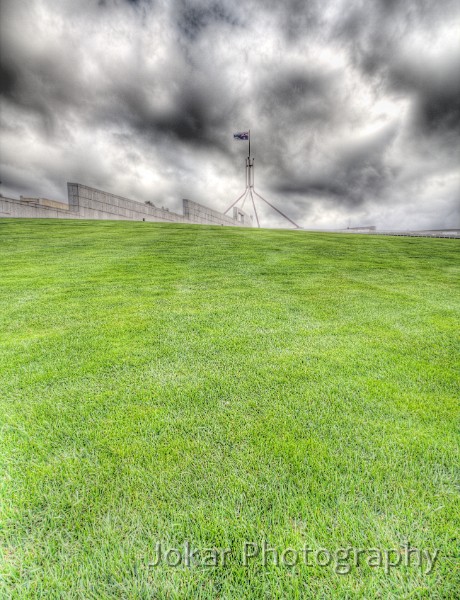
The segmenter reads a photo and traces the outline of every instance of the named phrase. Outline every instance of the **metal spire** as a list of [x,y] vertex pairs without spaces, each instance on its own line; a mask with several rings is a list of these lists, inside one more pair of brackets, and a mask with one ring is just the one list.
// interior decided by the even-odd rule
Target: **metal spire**
[[257,224],[260,229],[260,222],[258,216],[254,195],[259,198],[298,229],[302,229],[299,225],[285,214],[279,209],[268,201],[255,191],[254,186],[254,157],[251,161],[250,154],[250,129],[248,132],[249,149],[249,154],[246,160],[245,187],[245,191],[225,210],[224,215],[232,208],[243,198],[241,209],[244,205],[248,196],[248,194],[251,199]]

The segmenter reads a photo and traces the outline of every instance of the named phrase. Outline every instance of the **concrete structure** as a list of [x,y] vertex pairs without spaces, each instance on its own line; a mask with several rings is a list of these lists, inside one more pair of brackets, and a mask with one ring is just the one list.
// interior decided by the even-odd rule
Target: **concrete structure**
[[42,198],[26,197],[20,196],[20,200],[21,202],[33,205],[37,204],[41,206],[44,206],[52,208],[56,208],[64,210],[68,210],[69,206],[67,203],[65,203],[53,200]]
[[441,238],[445,238],[460,239],[460,229],[450,228],[451,229],[439,230],[430,230],[408,231],[378,231],[377,233],[381,235],[403,236],[412,237],[420,237]]
[[347,230],[347,231],[356,232],[360,232],[364,233],[367,232],[371,232],[376,231],[376,226],[372,225],[373,226],[348,227]]
[[235,207],[233,213],[233,218],[229,216],[224,215],[219,212],[197,203],[186,199],[183,199],[183,208],[184,216],[191,222],[204,224],[208,223],[219,225],[242,226],[252,226],[252,222],[248,214]]
[[168,209],[156,207],[152,202],[142,203],[76,183],[68,183],[68,204],[41,198],[24,198],[16,199],[0,196],[0,217],[21,218],[59,218],[82,219],[111,220],[129,220],[159,222],[192,223],[246,227],[252,227],[252,220],[248,214],[239,209],[234,209],[233,218],[190,200],[183,199],[183,215],[172,212]]
[[384,230],[373,230],[369,228],[365,229],[357,228],[349,228],[342,230],[329,230],[327,232],[357,234],[368,234],[392,236],[419,237],[442,238],[460,239],[460,229],[452,228],[441,230],[402,230],[398,231]]

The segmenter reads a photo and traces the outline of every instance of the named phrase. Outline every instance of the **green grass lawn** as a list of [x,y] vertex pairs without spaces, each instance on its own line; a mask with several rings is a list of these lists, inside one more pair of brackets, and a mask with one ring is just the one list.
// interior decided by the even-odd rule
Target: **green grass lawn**
[[[457,240],[389,237],[125,222],[6,220],[0,220],[0,362],[2,591],[5,598],[207,598],[211,599],[360,598],[456,598],[459,592],[459,516],[458,473],[459,451],[460,245]],[[170,566],[163,554],[172,547],[183,551],[186,543],[199,551],[188,565]],[[259,554],[244,564],[242,552],[255,553],[265,542],[279,553]],[[369,549],[381,551],[382,563],[369,563]],[[439,553],[431,570],[423,552]],[[205,548],[229,549],[223,560]],[[311,547],[308,566],[301,552]],[[158,566],[157,542],[164,551]],[[407,565],[407,543],[414,551]]]

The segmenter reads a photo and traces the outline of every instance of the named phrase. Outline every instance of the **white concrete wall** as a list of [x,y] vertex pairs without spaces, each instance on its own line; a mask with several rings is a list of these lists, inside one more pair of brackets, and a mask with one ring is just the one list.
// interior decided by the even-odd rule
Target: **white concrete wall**
[[80,184],[76,183],[68,183],[68,193],[69,205],[74,211],[78,211],[80,218],[87,219],[110,220],[132,220],[160,222],[189,222],[183,216],[154,206],[132,200]]
[[184,210],[184,216],[188,217],[191,222],[203,224],[209,224],[235,226],[246,227],[252,227],[252,222],[249,215],[240,210],[236,213],[240,218],[236,219],[197,203],[190,200],[185,199],[183,200]]
[[60,203],[47,202],[45,206],[39,199],[13,199],[0,196],[0,217],[33,218],[58,218],[112,220],[132,220],[158,222],[192,223],[237,226],[253,226],[250,217],[241,211],[236,212],[234,218],[222,214],[214,210],[189,200],[183,200],[184,215],[182,215],[148,204],[142,203],[76,183],[68,183],[68,206]]
[[25,201],[0,196],[0,218],[4,217],[19,218],[66,218],[77,219],[81,218],[78,213],[68,209],[64,210],[47,206],[43,206]]

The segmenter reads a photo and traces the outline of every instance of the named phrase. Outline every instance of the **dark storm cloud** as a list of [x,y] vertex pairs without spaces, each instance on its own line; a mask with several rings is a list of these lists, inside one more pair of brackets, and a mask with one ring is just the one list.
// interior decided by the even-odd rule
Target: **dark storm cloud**
[[459,54],[443,57],[442,61],[438,60],[431,63],[405,60],[391,66],[389,74],[389,81],[392,88],[411,95],[414,99],[414,111],[415,125],[421,128],[424,133],[445,134],[452,131],[460,132],[460,52]]
[[293,172],[284,173],[284,182],[279,184],[278,192],[321,196],[324,201],[336,203],[339,198],[344,205],[358,205],[364,203],[372,198],[379,198],[384,195],[393,176],[385,162],[385,152],[394,139],[396,132],[396,128],[393,124],[380,131],[357,140],[350,141],[341,147],[336,147],[334,160],[328,169],[321,169],[302,177]]
[[15,69],[11,68],[11,66],[5,63],[6,64],[0,64],[0,93],[2,96],[12,98],[12,93],[15,89],[17,84],[17,75]]
[[313,121],[320,119],[326,119],[331,109],[331,87],[333,83],[333,79],[322,71],[315,71],[306,66],[303,70],[282,70],[278,72],[270,72],[267,78],[258,91],[261,98],[260,105],[263,113],[277,119],[281,111],[285,113],[283,121],[291,119],[294,123],[300,120]]
[[[189,196],[223,209],[241,190],[246,144],[231,141],[233,130],[251,128],[257,168],[256,181],[259,191],[307,225],[341,226],[350,219],[372,221],[383,227],[451,225],[458,213],[460,191],[458,134],[460,130],[460,48],[458,37],[460,10],[456,2],[415,0],[403,3],[378,0],[364,3],[339,1],[318,2],[251,0],[246,2],[190,0],[83,0],[77,4],[69,0],[4,0],[1,5],[1,124],[3,132],[1,163],[4,194],[30,193],[63,197],[65,181],[74,179],[142,200],[153,199],[176,208],[180,197]],[[267,212],[264,223],[283,224]]]
[[192,41],[196,39],[208,26],[218,23],[225,23],[235,27],[240,22],[231,9],[231,7],[222,2],[211,2],[207,1],[197,2],[190,2],[186,0],[176,0],[175,4],[176,12],[176,22],[181,34]]
[[[351,10],[349,15],[338,27],[338,31],[344,40],[350,45],[355,63],[368,76],[373,77],[390,92],[398,92],[406,94],[414,99],[413,112],[420,126],[428,133],[459,127],[460,61],[459,14],[458,3],[448,1],[439,3],[420,0],[416,2],[407,3],[385,0],[378,0],[374,11]],[[436,58],[432,56],[432,50],[440,43],[439,36],[428,35],[442,24],[448,24],[451,20],[456,32],[457,42],[452,48]],[[410,52],[400,53],[400,43],[415,32],[424,30],[427,34],[424,43]]]
[[179,82],[176,89],[170,96],[168,105],[164,107],[153,107],[148,93],[136,84],[127,86],[117,90],[119,104],[116,110],[111,113],[115,121],[120,114],[124,114],[126,120],[138,136],[146,137],[150,141],[161,138],[168,138],[192,146],[206,146],[217,150],[226,151],[225,136],[230,126],[228,120],[229,113],[226,99],[214,89],[210,90],[188,78]]

